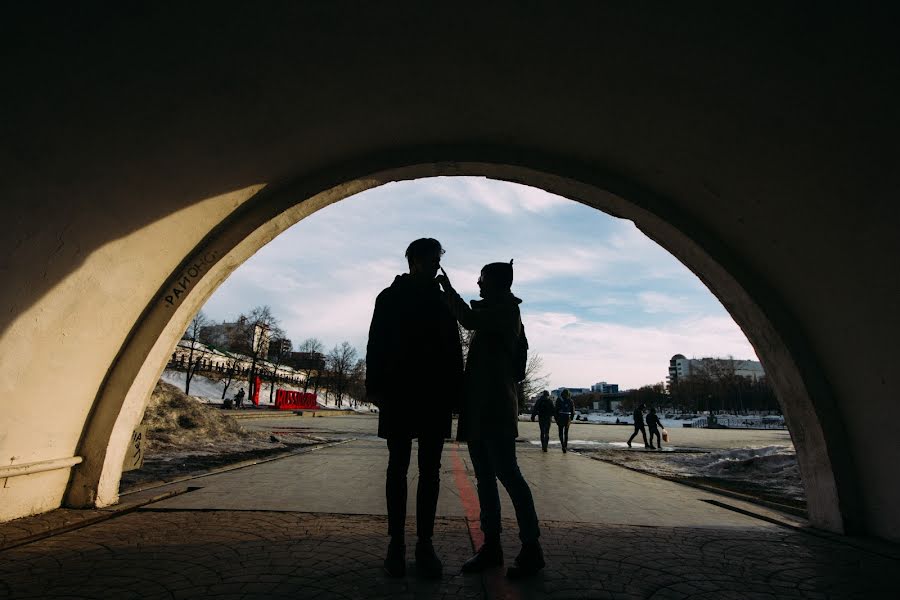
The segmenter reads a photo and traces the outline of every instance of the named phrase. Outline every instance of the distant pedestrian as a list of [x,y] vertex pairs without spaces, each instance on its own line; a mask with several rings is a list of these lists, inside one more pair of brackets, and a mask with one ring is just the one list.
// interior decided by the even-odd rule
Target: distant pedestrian
[[627,444],[630,449],[632,447],[631,443],[639,431],[641,433],[644,441],[645,448],[651,448],[651,446],[648,442],[643,416],[643,412],[645,408],[645,404],[642,404],[635,409],[633,414],[634,424],[634,431],[628,440]]
[[555,414],[563,453],[567,453],[568,435],[569,427],[574,416],[574,404],[568,389],[563,389],[555,404]]
[[235,407],[241,410],[245,394],[244,388],[240,388],[234,398]]
[[484,544],[462,567],[462,572],[479,572],[503,564],[503,553],[500,541],[501,525],[501,508],[497,480],[505,487],[514,507],[522,544],[520,552],[507,572],[508,578],[519,578],[535,574],[546,565],[539,540],[540,530],[531,490],[518,465],[516,455],[516,438],[518,434],[518,364],[523,332],[519,305],[521,301],[512,294],[513,268],[511,263],[490,263],[484,267],[477,283],[483,300],[471,301],[471,308],[455,291],[445,273],[438,277],[450,309],[462,326],[473,332],[465,367],[464,400],[458,424],[458,440],[467,442],[469,454],[476,477]]
[[[651,448],[662,449],[662,438],[659,429],[664,428],[658,416],[655,408],[650,408],[649,414],[647,415],[646,422],[649,430],[650,446]],[[656,446],[653,445],[654,435],[656,438]]]
[[548,391],[544,389],[535,403],[531,415],[532,422],[537,416],[539,424],[541,445],[543,452],[547,452],[548,448],[551,424],[552,418],[555,412],[555,408]]
[[366,382],[367,397],[379,408],[378,436],[387,440],[388,456],[385,489],[390,541],[383,565],[389,577],[403,577],[406,571],[405,529],[407,504],[407,476],[414,437],[418,439],[418,485],[416,497],[416,516],[417,540],[415,557],[418,574],[437,579],[442,575],[442,564],[434,549],[432,539],[440,487],[440,470],[444,439],[450,437],[453,407],[458,403],[462,388],[463,358],[456,320],[447,307],[435,278],[444,251],[437,239],[423,238],[412,242],[405,252],[410,272],[396,276],[392,285],[382,291],[376,300],[368,338]]

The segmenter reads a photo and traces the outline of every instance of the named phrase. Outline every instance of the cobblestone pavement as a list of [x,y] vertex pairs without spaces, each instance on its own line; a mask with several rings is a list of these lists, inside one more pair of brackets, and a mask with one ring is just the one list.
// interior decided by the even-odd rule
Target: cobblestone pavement
[[446,560],[447,576],[436,582],[418,579],[411,568],[409,577],[397,580],[386,577],[381,568],[385,543],[385,519],[347,515],[314,515],[282,512],[220,511],[199,512],[146,510],[4,552],[0,557],[0,597],[5,598],[243,598],[476,598],[481,596],[481,578],[458,575],[462,561],[472,552],[464,522],[441,518],[436,525],[436,549]]
[[[15,520],[0,524],[0,552],[7,548],[52,535],[90,525],[159,500],[177,495],[188,490],[187,486],[169,485],[164,490],[154,489],[135,492],[122,497],[117,505],[101,509],[86,509],[80,510],[63,508],[25,518]],[[0,563],[4,555],[0,554]]]
[[[445,562],[445,576],[439,582],[417,579],[412,558],[414,522],[408,523],[410,571],[405,579],[389,579],[380,568],[386,544],[383,487],[386,453],[383,442],[349,441],[341,445],[126,496],[121,506],[92,511],[57,511],[0,525],[0,598],[383,598],[693,598],[862,598],[895,592],[894,575],[900,565],[898,546],[813,532],[800,520],[665,481],[578,456],[519,449],[520,464],[534,491],[548,566],[540,575],[520,584],[506,581],[500,568],[482,576],[458,574],[462,562],[471,554],[477,533],[477,502],[473,505],[472,473],[464,448],[448,444],[445,453],[435,545]],[[509,562],[518,550],[515,522],[504,520],[504,548]],[[503,516],[515,514],[504,496]],[[160,501],[161,495],[183,492]]]
[[[0,553],[0,598],[242,598],[475,598],[502,595],[513,598],[862,598],[894,589],[893,578],[899,561],[792,530],[649,527],[556,522],[543,523],[543,541],[549,566],[546,572],[521,584],[505,583],[505,589],[493,590],[476,575],[460,575],[459,568],[472,549],[464,518],[440,518],[436,526],[435,544],[445,563],[445,578],[435,582],[416,578],[410,545],[410,573],[399,581],[385,576],[380,567],[384,549],[384,517],[253,511],[162,511],[144,508],[130,514]],[[504,545],[509,559],[517,550],[514,522],[505,521]]]

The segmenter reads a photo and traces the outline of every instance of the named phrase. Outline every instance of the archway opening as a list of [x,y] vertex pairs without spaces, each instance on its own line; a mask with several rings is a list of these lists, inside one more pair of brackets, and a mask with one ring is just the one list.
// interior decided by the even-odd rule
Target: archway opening
[[[322,207],[376,185],[430,175],[478,175],[535,186],[629,220],[698,275],[747,334],[780,396],[782,407],[794,436],[808,494],[810,518],[819,527],[841,531],[848,527],[847,515],[854,514],[855,485],[838,485],[837,479],[853,480],[849,457],[834,456],[826,443],[840,438],[843,431],[828,408],[830,399],[822,375],[799,332],[791,329],[789,317],[770,289],[722,240],[710,235],[699,221],[667,209],[663,199],[605,174],[574,169],[566,176],[555,174],[568,170],[555,162],[538,167],[542,160],[523,167],[521,157],[514,167],[507,162],[437,163],[419,164],[379,171],[370,162],[345,168],[340,175],[332,172],[263,190],[231,215],[184,261],[185,271],[174,274],[146,312],[110,375],[93,418],[83,437],[84,455],[92,458],[76,469],[68,496],[70,504],[107,503],[115,500],[118,463],[152,386],[162,371],[169,353],[191,317],[218,285],[245,259],[292,224]],[[181,281],[188,282],[185,291],[174,298],[168,292]],[[200,273],[194,281],[184,275],[191,267]],[[360,170],[370,175],[348,179],[349,173]],[[818,393],[814,399],[808,391],[812,384]],[[391,155],[387,163],[404,162]],[[838,488],[847,492],[839,497]]]
[[[229,277],[204,306],[201,326],[195,316],[162,378],[209,402],[230,404],[236,391],[250,390],[245,404],[272,407],[276,389],[316,395],[321,407],[374,409],[367,405],[351,407],[364,383],[352,380],[354,365],[345,374],[353,391],[337,390],[321,377],[326,359],[337,355],[342,344],[352,350],[352,361],[365,358],[366,332],[375,295],[406,267],[401,251],[409,240],[425,234],[441,239],[449,252],[443,263],[464,295],[477,298],[476,276],[481,264],[508,255],[516,260],[515,291],[524,298],[523,313],[536,365],[521,407],[526,414],[541,387],[553,390],[554,400],[565,387],[574,395],[578,414],[569,447],[602,460],[669,477],[695,479],[762,494],[766,500],[804,507],[805,499],[778,404],[748,341],[718,301],[686,267],[640,232],[632,223],[532,187],[480,178],[444,177],[395,183],[365,191],[299,222],[270,242]],[[242,454],[222,439],[216,448],[234,460],[264,456],[285,449],[268,441],[302,446],[311,428],[258,420],[249,428],[261,434],[236,443],[247,447]],[[674,440],[664,459],[646,453],[624,454],[634,410],[642,403],[658,411]],[[274,319],[259,364],[238,349],[245,340],[226,337],[260,303],[268,305]],[[324,364],[317,370],[291,364],[290,353],[279,352],[285,343],[301,352],[318,351]],[[186,468],[222,463],[211,451],[188,461],[183,448],[169,447]],[[125,475],[124,486],[159,475],[158,468]],[[670,373],[670,356],[683,353],[696,357]],[[182,416],[193,439],[200,435],[197,418]],[[524,418],[523,437],[533,444],[541,443]],[[581,427],[594,424],[621,424],[625,428]],[[257,375],[262,389],[256,396],[253,391]],[[317,439],[336,431],[316,430]],[[173,464],[166,455],[162,467]]]

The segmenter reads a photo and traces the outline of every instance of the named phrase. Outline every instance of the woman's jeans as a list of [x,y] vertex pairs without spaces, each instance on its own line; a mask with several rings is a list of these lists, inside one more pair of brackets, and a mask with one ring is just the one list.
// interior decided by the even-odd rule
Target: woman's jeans
[[559,433],[560,442],[563,449],[567,449],[568,438],[568,434],[570,422],[569,418],[563,417],[558,417],[557,422]]
[[515,509],[519,530],[519,537],[523,544],[536,541],[540,535],[538,521],[530,488],[521,473],[517,463],[515,451],[515,438],[510,437],[505,439],[489,439],[469,441],[468,446],[470,456],[476,476],[480,511],[481,529],[487,541],[498,541],[501,530],[501,508],[497,480],[501,482],[509,495]]

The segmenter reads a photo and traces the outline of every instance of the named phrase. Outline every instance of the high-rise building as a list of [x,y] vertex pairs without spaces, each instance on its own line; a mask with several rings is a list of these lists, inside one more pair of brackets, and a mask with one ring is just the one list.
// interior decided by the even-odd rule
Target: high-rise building
[[745,360],[738,360],[730,358],[720,358],[706,357],[698,359],[689,359],[681,354],[676,354],[669,361],[667,384],[670,386],[687,377],[701,375],[716,379],[726,375],[733,375],[756,380],[765,377],[765,373],[759,361]]
[[286,338],[276,338],[271,340],[268,350],[269,350],[269,356],[278,356],[287,357],[291,352],[293,347],[291,339]]
[[270,330],[268,326],[261,324],[254,325],[251,340],[249,325],[246,318],[242,317],[236,322],[223,322],[219,324],[202,327],[200,334],[200,338],[203,343],[219,348],[223,348],[245,353],[254,354],[259,357],[264,357],[268,355],[270,340]]
[[591,386],[591,391],[598,393],[605,394],[616,394],[619,392],[619,388],[618,384],[613,384],[605,382],[599,382]]
[[563,390],[568,390],[571,397],[574,397],[583,394],[588,393],[592,390],[588,388],[565,387],[561,387],[550,391],[551,396],[554,398],[559,398]]

